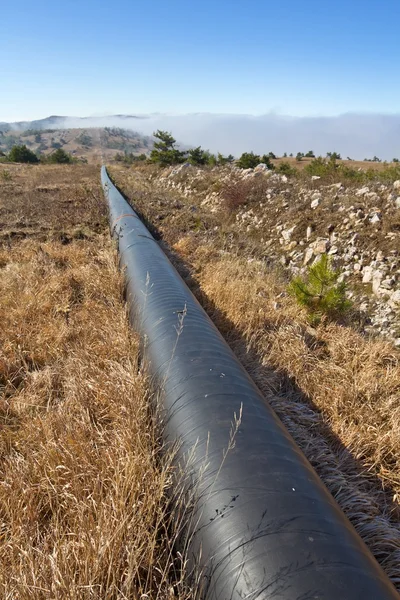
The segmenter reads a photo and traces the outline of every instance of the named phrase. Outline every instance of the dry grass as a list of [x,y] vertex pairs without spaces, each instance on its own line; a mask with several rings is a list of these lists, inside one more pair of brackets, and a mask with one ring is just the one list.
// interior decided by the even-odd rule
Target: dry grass
[[[15,196],[7,181],[6,188],[0,184],[0,213],[4,221],[3,232],[15,228],[15,215],[9,203],[16,199],[15,210],[23,212],[24,201],[30,205],[30,237],[7,236],[0,250],[0,284],[2,299],[0,307],[0,441],[1,463],[0,496],[0,597],[11,600],[83,600],[186,597],[179,560],[171,555],[174,537],[167,498],[172,473],[170,457],[162,455],[158,436],[149,408],[149,392],[145,374],[138,371],[138,341],[129,328],[125,309],[121,301],[122,279],[116,267],[115,254],[107,232],[102,233],[98,218],[105,215],[95,171],[65,167],[40,167],[40,171],[22,167],[14,169]],[[82,240],[72,236],[60,239],[60,233],[73,231],[76,226],[88,228]],[[86,176],[90,191],[85,202],[79,191]],[[51,199],[46,212],[41,204],[42,194],[48,194]],[[51,188],[51,192],[37,191],[39,186]]]
[[333,324],[312,329],[307,325],[306,316],[286,294],[277,277],[258,262],[249,263],[245,260],[227,254],[221,258],[211,247],[195,247],[190,238],[185,238],[173,248],[196,268],[196,281],[200,288],[200,298],[214,321],[252,375],[320,476],[393,581],[400,588],[400,400],[400,356],[389,344],[379,341],[368,341],[352,329]]
[[[66,243],[73,237],[85,237],[105,230],[107,219],[106,207],[102,197],[97,167],[85,165],[58,166],[54,165],[40,165],[0,164],[0,243],[33,236],[37,239],[46,240],[52,236]],[[5,172],[10,175],[5,179],[1,175]]]
[[[262,245],[258,244],[258,251],[254,251],[254,240],[244,229],[235,236],[235,229],[221,221],[215,228],[218,215],[212,214],[193,197],[158,190],[138,171],[114,171],[117,181],[151,221],[157,224],[167,252],[172,248],[171,259],[259,386],[320,476],[396,586],[400,589],[400,373],[400,355],[390,344],[364,337],[350,327],[322,323],[317,329],[310,329],[305,314],[287,294],[285,279],[263,257]],[[191,225],[193,214],[202,219],[205,228],[196,231]]]
[[[387,166],[388,163],[383,162],[379,163],[379,162],[362,161],[352,160],[350,161],[345,159],[343,160],[338,160],[337,164],[346,166],[350,168],[366,170],[370,169],[378,171],[384,170]],[[308,165],[312,162],[313,158],[304,158],[300,161],[297,161],[295,157],[288,157],[284,158],[282,157],[277,159],[273,159],[272,163],[277,167],[284,162],[289,163],[291,167],[302,170]],[[389,163],[392,167],[398,163]]]

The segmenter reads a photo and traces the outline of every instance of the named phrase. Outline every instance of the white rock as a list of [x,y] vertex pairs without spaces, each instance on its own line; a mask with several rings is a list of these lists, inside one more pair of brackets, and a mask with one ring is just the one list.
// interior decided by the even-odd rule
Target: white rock
[[312,209],[316,209],[320,204],[321,200],[319,198],[314,200],[311,203],[311,207]]
[[400,190],[400,180],[396,180],[393,184],[393,189],[398,190]]
[[310,226],[307,227],[306,235],[306,239],[309,240],[312,234],[312,227]]
[[318,176],[315,176],[315,175],[311,177],[311,180],[314,181],[318,180],[322,177]]
[[[295,249],[297,245],[297,241],[292,241],[287,245],[286,250],[290,252],[294,250],[294,247]],[[293,255],[294,255],[293,251],[292,254]]]
[[373,267],[369,266],[366,266],[363,271],[363,277],[362,282],[365,283],[370,283],[373,277],[373,271],[374,273]]
[[380,218],[378,214],[376,213],[374,213],[370,219],[369,219],[372,224],[380,222],[381,219]]
[[285,230],[282,231],[282,236],[285,241],[290,241],[292,235],[296,227],[296,225],[295,225],[289,229]]
[[391,294],[389,303],[393,308],[398,306],[399,304],[400,306],[400,290],[396,290]]
[[319,239],[315,242],[314,242],[312,246],[314,251],[314,254],[322,254],[327,252],[329,245],[329,240],[325,239]]
[[357,196],[361,196],[366,194],[370,191],[369,188],[370,187],[364,187],[357,190],[356,195]]
[[396,208],[400,208],[400,196],[396,198],[395,202]]
[[305,266],[309,264],[313,258],[314,254],[313,248],[309,247],[306,251],[304,256],[303,265]]
[[374,192],[370,192],[366,194],[365,193],[365,197],[371,200],[375,200],[379,198],[379,196]]
[[329,251],[328,253],[329,255],[333,255],[338,253],[338,247],[336,246],[332,246]]
[[269,170],[266,164],[262,163],[259,163],[254,169],[255,173],[256,172],[268,171]]
[[373,272],[372,279],[372,287],[374,294],[379,295],[379,291],[381,282],[382,280],[383,274],[380,270],[376,270]]
[[392,289],[395,283],[395,281],[393,278],[390,278],[383,280],[380,285],[380,287],[385,289],[388,290]]

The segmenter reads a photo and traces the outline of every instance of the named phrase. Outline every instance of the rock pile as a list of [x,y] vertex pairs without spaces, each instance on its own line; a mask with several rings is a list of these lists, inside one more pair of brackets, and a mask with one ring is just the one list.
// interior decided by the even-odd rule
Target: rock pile
[[348,282],[349,295],[364,317],[366,330],[374,332],[393,340],[400,347],[400,180],[390,184],[375,182],[367,185],[359,186],[353,184],[345,186],[340,182],[324,185],[316,175],[307,180],[289,177],[271,171],[263,164],[253,169],[240,169],[232,166],[207,170],[185,164],[166,170],[157,179],[157,184],[163,188],[173,190],[186,198],[196,199],[201,209],[221,214],[221,220],[226,212],[222,190],[227,182],[254,181],[264,178],[265,184],[261,188],[262,196],[239,206],[234,217],[234,226],[258,241],[260,256],[264,255],[269,261],[278,263],[293,274],[301,273],[324,253],[331,255],[333,264],[341,270],[341,279]]

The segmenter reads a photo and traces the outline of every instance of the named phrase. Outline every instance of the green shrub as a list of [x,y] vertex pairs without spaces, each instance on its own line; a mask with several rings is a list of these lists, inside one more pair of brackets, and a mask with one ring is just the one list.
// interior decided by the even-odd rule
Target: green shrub
[[142,153],[138,155],[132,153],[125,152],[124,154],[120,153],[116,153],[114,157],[114,160],[118,162],[123,162],[130,165],[139,162],[143,162],[147,160],[148,158],[146,154]]
[[254,152],[249,153],[245,152],[241,156],[237,162],[237,166],[244,169],[253,168],[257,166],[262,163],[266,164],[267,167],[272,170],[274,169],[274,165],[272,164],[270,156],[266,154],[262,156],[254,154]]
[[353,168],[343,163],[337,163],[335,158],[332,154],[329,160],[319,157],[310,162],[304,169],[304,173],[308,175],[313,175],[333,181],[334,180],[341,181],[346,180],[350,183],[360,183],[372,181],[379,181],[389,183],[400,179],[400,164],[396,163],[391,165],[386,165],[382,170],[370,169],[365,170]]
[[300,276],[293,278],[289,286],[289,293],[294,296],[299,304],[307,308],[311,321],[315,323],[319,322],[323,316],[334,319],[344,315],[352,305],[346,297],[346,286],[345,282],[338,283],[340,272],[332,268],[329,257],[324,253],[320,259],[308,268],[305,278]]
[[12,175],[11,175],[10,171],[6,170],[2,170],[1,172],[0,170],[0,176],[2,180],[6,182],[6,181],[10,181],[12,179]]
[[227,156],[222,155],[224,154],[218,153],[217,156],[217,163],[219,166],[223,166],[227,164],[231,164],[234,160],[234,156],[230,154]]
[[208,151],[206,151],[207,156],[208,154],[207,162],[206,164],[212,167],[217,166],[218,164],[218,160],[217,156],[213,154]]
[[304,172],[309,175],[321,177],[325,177],[332,174],[337,170],[338,166],[335,159],[331,158],[327,160],[321,157],[317,157],[310,162],[304,169]]
[[61,148],[59,148],[54,152],[49,155],[45,160],[44,162],[50,163],[51,164],[69,164],[73,162],[73,157]]
[[150,157],[150,161],[165,166],[177,164],[184,162],[186,153],[175,148],[176,141],[171,134],[165,131],[159,130],[153,134],[156,139],[159,140],[154,143],[154,148],[151,152]]
[[292,167],[290,163],[287,161],[282,161],[276,169],[278,173],[290,176],[296,175],[298,174],[298,170],[294,167]]
[[296,156],[296,161],[300,162],[304,157],[304,153],[298,152]]
[[196,147],[196,148],[189,150],[188,155],[188,162],[193,165],[205,165],[209,163],[210,157],[210,152],[202,150],[201,146]]
[[12,162],[25,163],[38,163],[39,161],[38,157],[29,149],[28,149],[26,145],[14,145],[11,149],[8,155],[8,160]]
[[262,163],[266,165],[270,170],[274,170],[275,168],[274,164],[271,161],[271,153],[267,154],[269,155],[263,155],[260,160],[260,163]]
[[259,164],[261,159],[259,155],[254,154],[254,152],[246,152],[242,154],[237,162],[237,166],[244,169],[253,168],[254,168]]

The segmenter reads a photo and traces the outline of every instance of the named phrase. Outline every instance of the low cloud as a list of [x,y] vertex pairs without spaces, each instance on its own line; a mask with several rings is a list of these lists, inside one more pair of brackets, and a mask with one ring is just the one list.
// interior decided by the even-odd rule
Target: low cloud
[[375,155],[388,160],[400,155],[400,115],[376,115],[346,114],[335,117],[287,117],[274,114],[261,116],[235,115],[219,115],[199,114],[195,115],[169,116],[159,115],[151,116],[136,125],[138,130],[149,134],[157,128],[170,130],[178,140],[185,144],[200,145],[213,151],[220,151],[225,154],[230,153],[236,155],[252,150],[257,153],[274,152],[278,154],[312,150],[317,154],[325,155],[328,151],[336,151],[341,153],[343,157],[349,156],[356,159],[371,158]]
[[325,155],[329,151],[339,151],[344,158],[348,156],[355,159],[371,158],[375,155],[383,159],[390,160],[394,157],[400,157],[400,114],[387,115],[381,114],[347,114],[331,117],[292,117],[273,114],[258,116],[244,115],[201,114],[173,115],[157,114],[132,116],[128,115],[98,116],[85,118],[55,117],[43,120],[50,123],[45,126],[58,128],[87,127],[119,127],[134,130],[150,136],[157,129],[169,130],[181,144],[192,146],[200,145],[214,152],[230,153],[236,156],[247,150],[262,154],[271,151],[277,154],[313,151],[317,154]]

